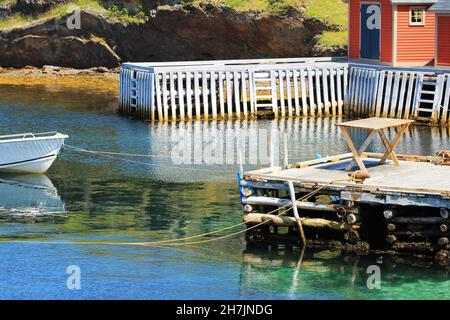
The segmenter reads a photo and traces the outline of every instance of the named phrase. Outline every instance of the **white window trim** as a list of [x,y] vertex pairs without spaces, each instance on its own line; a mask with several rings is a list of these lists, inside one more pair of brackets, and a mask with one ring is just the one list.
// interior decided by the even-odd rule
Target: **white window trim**
[[[425,26],[426,8],[422,6],[412,6],[410,7],[409,8],[409,25],[412,26]],[[412,17],[412,11],[414,11],[415,10],[421,10],[423,13],[423,22],[413,22],[411,21]]]

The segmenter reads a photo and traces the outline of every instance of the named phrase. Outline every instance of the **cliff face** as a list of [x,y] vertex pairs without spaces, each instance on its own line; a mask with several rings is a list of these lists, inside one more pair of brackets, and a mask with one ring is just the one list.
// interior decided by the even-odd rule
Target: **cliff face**
[[[267,57],[295,57],[319,55],[314,48],[316,44],[315,39],[324,31],[338,29],[320,20],[305,17],[300,11],[292,10],[285,16],[261,15],[253,12],[238,12],[224,7],[211,5],[191,5],[181,6],[168,6],[160,7],[143,23],[122,23],[92,12],[82,11],[80,29],[71,30],[65,25],[69,14],[59,19],[55,18],[26,27],[0,31],[0,66],[22,67],[28,65],[38,66],[51,65],[78,68],[86,68],[98,66],[115,67],[122,61],[157,61],[248,58]],[[334,55],[342,52],[330,52]]]

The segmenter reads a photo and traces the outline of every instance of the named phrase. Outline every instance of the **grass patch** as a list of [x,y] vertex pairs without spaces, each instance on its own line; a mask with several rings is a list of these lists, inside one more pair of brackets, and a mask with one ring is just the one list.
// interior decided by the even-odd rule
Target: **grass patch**
[[0,7],[3,6],[5,6],[13,3],[14,2],[16,1],[14,0],[0,0]]
[[227,7],[232,8],[238,11],[247,11],[252,10],[263,11],[268,8],[267,7],[268,3],[266,0],[220,0],[220,4],[221,4]]
[[22,27],[34,23],[46,20],[52,18],[60,18],[77,7],[81,9],[89,9],[93,11],[100,12],[106,12],[106,11],[97,0],[77,0],[72,2],[55,7],[37,17],[25,16],[26,15],[17,14],[9,17],[4,20],[0,21],[0,29],[9,29],[17,27]]
[[[264,0],[219,0],[215,1],[213,0],[212,2],[220,3],[222,5],[233,9],[237,11],[248,11],[253,10],[275,14],[282,14],[286,13],[289,7],[298,7],[306,3],[307,0],[280,0],[276,1]],[[205,2],[205,0],[195,0],[194,2],[200,3]],[[321,1],[317,0],[315,1]]]
[[147,11],[142,7],[140,7],[137,13],[133,13],[125,8],[120,9],[115,5],[108,9],[108,16],[116,18],[120,21],[126,23],[143,23],[147,20],[149,16],[149,12]]
[[348,32],[346,31],[342,31],[338,32],[324,32],[320,38],[318,42],[319,44],[324,45],[328,47],[337,46],[346,46],[348,41]]
[[306,14],[311,17],[327,21],[333,24],[340,25],[347,29],[348,13],[348,5],[344,3],[340,0],[313,0],[309,5],[306,10]]

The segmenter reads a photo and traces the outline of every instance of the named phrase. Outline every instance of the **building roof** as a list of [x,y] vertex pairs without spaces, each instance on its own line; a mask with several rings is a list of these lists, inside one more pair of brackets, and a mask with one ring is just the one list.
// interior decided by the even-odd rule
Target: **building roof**
[[440,0],[436,3],[431,7],[430,7],[429,11],[433,12],[442,13],[450,13],[450,0]]
[[[391,3],[394,4],[431,4],[435,4],[439,1],[440,2],[448,2],[448,0],[440,0],[442,1],[436,0],[391,0]],[[342,0],[342,2],[347,3],[351,0]]]
[[440,0],[391,0],[391,3],[394,4],[434,4]]

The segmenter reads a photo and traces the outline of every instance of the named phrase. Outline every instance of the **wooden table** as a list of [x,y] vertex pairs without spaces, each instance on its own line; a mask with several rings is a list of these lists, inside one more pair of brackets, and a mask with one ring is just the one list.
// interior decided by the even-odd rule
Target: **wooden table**
[[[413,120],[394,119],[373,117],[371,118],[350,121],[337,124],[340,128],[349,147],[353,155],[354,159],[346,169],[350,171],[356,161],[361,171],[362,172],[367,174],[368,172],[361,158],[361,154],[364,152],[371,142],[378,131],[378,133],[386,150],[386,151],[379,163],[383,165],[390,156],[394,165],[399,165],[398,159],[394,152],[396,146],[405,132],[413,121]],[[354,128],[368,131],[368,135],[358,150],[356,148],[348,132],[348,128]],[[392,127],[400,127],[399,131],[390,144],[383,130]]]

